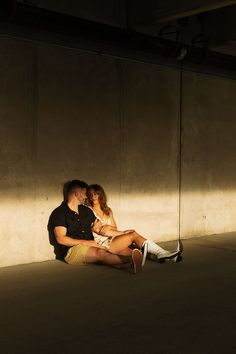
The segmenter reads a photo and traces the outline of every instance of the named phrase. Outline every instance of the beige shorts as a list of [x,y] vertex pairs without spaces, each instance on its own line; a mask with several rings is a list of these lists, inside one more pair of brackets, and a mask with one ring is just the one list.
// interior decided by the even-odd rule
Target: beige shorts
[[71,247],[68,251],[66,257],[63,259],[67,262],[66,263],[73,265],[81,265],[86,264],[85,259],[87,253],[90,247],[91,246],[85,245],[78,245]]
[[[68,251],[66,257],[64,258],[65,262],[71,265],[85,265],[86,263],[85,257],[86,257],[88,251],[91,246],[85,245],[75,245],[77,246],[72,246]],[[98,245],[97,244],[96,248],[106,249],[105,247]]]

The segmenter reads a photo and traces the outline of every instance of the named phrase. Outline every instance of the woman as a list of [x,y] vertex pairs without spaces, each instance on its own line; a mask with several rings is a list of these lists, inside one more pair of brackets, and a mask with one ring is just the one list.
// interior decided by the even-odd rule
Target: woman
[[161,261],[165,259],[173,259],[176,261],[181,252],[179,248],[176,251],[172,252],[165,250],[152,241],[146,239],[134,230],[118,231],[116,223],[111,208],[108,207],[107,202],[107,198],[104,190],[99,184],[93,184],[88,187],[87,195],[88,199],[88,204],[92,209],[97,219],[97,225],[94,226],[93,230],[95,230],[94,234],[94,238],[97,243],[112,253],[130,257],[132,251],[131,247],[133,246],[141,250],[143,254],[143,266],[148,251],[150,258],[156,261]]

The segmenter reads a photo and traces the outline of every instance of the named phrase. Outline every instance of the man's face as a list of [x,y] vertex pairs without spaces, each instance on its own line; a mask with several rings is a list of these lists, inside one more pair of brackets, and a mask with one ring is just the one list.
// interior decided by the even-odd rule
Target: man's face
[[75,194],[77,198],[80,203],[80,204],[84,204],[85,201],[87,197],[86,194],[87,191],[86,188],[82,188],[84,189],[78,189],[75,193]]

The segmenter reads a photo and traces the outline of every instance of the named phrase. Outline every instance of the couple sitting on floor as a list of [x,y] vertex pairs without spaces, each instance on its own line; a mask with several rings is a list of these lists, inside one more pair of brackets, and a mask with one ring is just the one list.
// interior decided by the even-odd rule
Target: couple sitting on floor
[[131,268],[135,274],[140,273],[144,265],[147,254],[151,260],[162,261],[166,259],[172,259],[176,261],[182,251],[179,248],[173,252],[165,250],[152,241],[147,239],[140,235],[134,230],[118,231],[116,223],[113,216],[112,210],[108,207],[105,193],[102,187],[96,184],[88,186],[85,182],[77,180],[73,180],[66,183],[66,187],[64,190],[64,200],[61,205],[54,210],[50,216],[48,226],[51,242],[53,243],[57,259],[63,260],[67,263],[76,265],[94,263],[100,263],[112,266],[118,268]]

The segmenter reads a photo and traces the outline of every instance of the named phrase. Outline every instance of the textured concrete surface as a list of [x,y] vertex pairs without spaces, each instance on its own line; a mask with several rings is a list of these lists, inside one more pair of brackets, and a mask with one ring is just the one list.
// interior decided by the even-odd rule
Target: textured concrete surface
[[131,225],[141,233],[156,240],[177,239],[178,229],[178,151],[178,116],[179,94],[179,73],[174,70],[167,70],[158,66],[129,63],[124,63],[122,67],[123,71],[123,105],[121,167],[120,219],[119,224],[123,228],[127,228]]
[[[81,268],[54,261],[4,268],[0,270],[1,291],[0,295],[1,309],[0,324],[1,352],[5,354],[51,353],[66,354],[112,353],[189,354],[234,354],[236,350],[235,321],[235,271],[236,233],[184,240],[184,259],[182,263],[170,263],[160,264],[147,261],[143,272],[138,276],[103,266],[85,266]],[[175,246],[173,242],[164,244],[169,249]]]
[[[2,233],[0,252],[0,266],[5,266],[51,259],[53,255],[49,246],[46,227],[50,213],[61,201],[62,184],[69,179],[79,178],[91,183],[101,183],[108,193],[110,205],[114,210],[120,228],[132,227],[154,239],[176,238],[178,227],[178,200],[177,189],[176,127],[178,99],[178,75],[174,70],[148,65],[131,64],[108,58],[83,54],[76,51],[1,38],[0,45],[2,50],[0,71],[3,78],[0,95],[1,128],[0,132],[1,144],[1,196],[0,200]],[[147,173],[150,169],[149,179]]]
[[[236,231],[236,220],[234,216],[236,197],[234,181],[236,171],[235,146],[235,82],[191,73],[183,75],[183,92],[182,155],[180,160],[179,130],[180,78],[178,71],[166,67],[119,60],[43,44],[38,44],[0,37],[0,75],[1,79],[0,94],[0,219],[1,227],[0,250],[0,267],[53,259],[53,254],[48,239],[46,226],[51,211],[60,204],[62,185],[68,179],[80,178],[90,183],[101,183],[109,195],[109,201],[121,229],[133,228],[143,235],[156,241],[165,241],[176,239],[179,231],[179,211],[181,224],[181,235],[187,237],[232,231]],[[179,195],[178,174],[181,159],[182,167],[181,195]],[[181,201],[179,210],[179,196]]]
[[202,234],[203,235],[235,231],[235,219],[236,197],[235,183],[236,163],[235,155],[236,147],[235,95],[236,91],[236,82],[228,80],[189,73],[184,73],[183,96],[182,149],[182,179],[181,202],[181,232],[186,237]]

